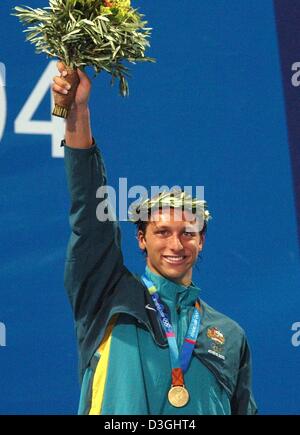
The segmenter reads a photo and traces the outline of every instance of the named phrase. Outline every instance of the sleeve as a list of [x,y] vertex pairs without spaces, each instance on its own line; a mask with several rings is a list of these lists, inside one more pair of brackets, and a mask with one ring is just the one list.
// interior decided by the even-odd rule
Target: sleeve
[[241,356],[239,369],[236,387],[233,395],[231,401],[231,409],[233,415],[252,415],[257,414],[257,408],[252,392],[252,367],[251,356],[249,346],[245,336],[243,344],[241,351]]
[[[97,189],[106,185],[106,176],[104,164],[99,150],[95,144],[90,149],[76,149],[66,146],[65,141],[61,141],[65,152],[65,165],[67,182],[71,200],[70,217],[71,234],[67,250],[64,281],[70,302],[73,309],[75,321],[77,326],[77,334],[79,341],[84,338],[86,332],[91,325],[115,287],[123,272],[123,260],[120,245],[120,228],[106,198],[97,198]],[[103,201],[107,201],[106,210],[110,220],[102,221],[97,218],[97,207],[103,206]]]

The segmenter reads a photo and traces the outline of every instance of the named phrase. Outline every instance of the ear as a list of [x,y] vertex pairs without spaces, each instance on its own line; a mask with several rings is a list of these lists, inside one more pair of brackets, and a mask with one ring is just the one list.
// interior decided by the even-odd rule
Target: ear
[[146,248],[146,242],[145,235],[143,231],[139,230],[137,234],[137,237],[140,249],[144,251]]
[[200,234],[199,247],[199,251],[200,253],[203,249],[205,242],[205,236],[203,233],[201,236]]

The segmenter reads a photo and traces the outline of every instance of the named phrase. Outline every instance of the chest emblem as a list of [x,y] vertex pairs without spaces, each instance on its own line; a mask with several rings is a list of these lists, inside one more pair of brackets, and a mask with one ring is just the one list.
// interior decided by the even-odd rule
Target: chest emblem
[[225,342],[225,338],[221,331],[215,327],[214,327],[207,329],[207,337],[214,341],[215,342],[220,345],[223,345]]
[[225,356],[223,354],[223,346],[225,342],[225,338],[223,334],[219,329],[215,327],[212,327],[207,329],[207,337],[211,339],[211,343],[210,348],[208,351],[208,353],[212,354],[217,357],[223,360],[225,360]]

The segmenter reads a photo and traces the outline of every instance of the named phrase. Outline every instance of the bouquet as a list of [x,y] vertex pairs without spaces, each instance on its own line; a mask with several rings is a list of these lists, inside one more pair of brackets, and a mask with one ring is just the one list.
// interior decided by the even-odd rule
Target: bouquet
[[103,70],[111,75],[111,85],[118,78],[121,96],[129,96],[129,90],[127,78],[130,76],[128,67],[124,65],[124,60],[131,63],[142,62],[155,62],[155,59],[144,56],[146,49],[150,45],[148,40],[151,35],[151,28],[146,27],[148,21],[143,21],[144,15],[140,14],[137,9],[132,8],[130,0],[49,0],[49,7],[35,9],[28,7],[15,6],[13,15],[17,16],[27,28],[23,31],[27,33],[26,39],[36,46],[36,53],[45,53],[50,57],[58,57],[67,67],[68,74],[66,78],[72,86],[71,91],[68,95],[58,95],[55,101],[54,115],[66,118],[70,107],[74,99],[79,81],[76,69],[91,65],[95,72],[95,76]]

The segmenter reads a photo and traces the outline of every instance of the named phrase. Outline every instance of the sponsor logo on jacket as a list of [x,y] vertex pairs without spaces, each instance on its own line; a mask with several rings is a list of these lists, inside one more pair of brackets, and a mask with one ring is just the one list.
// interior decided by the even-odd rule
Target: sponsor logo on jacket
[[212,340],[221,345],[223,345],[225,341],[225,338],[221,331],[216,328],[217,327],[212,327],[207,330],[207,334],[208,338],[212,339]]
[[208,353],[212,354],[219,358],[223,360],[225,360],[225,356],[221,353],[223,353],[223,346],[225,342],[225,338],[223,334],[219,329],[215,327],[212,327],[207,329],[207,337],[211,339],[211,345],[209,351],[208,349]]

